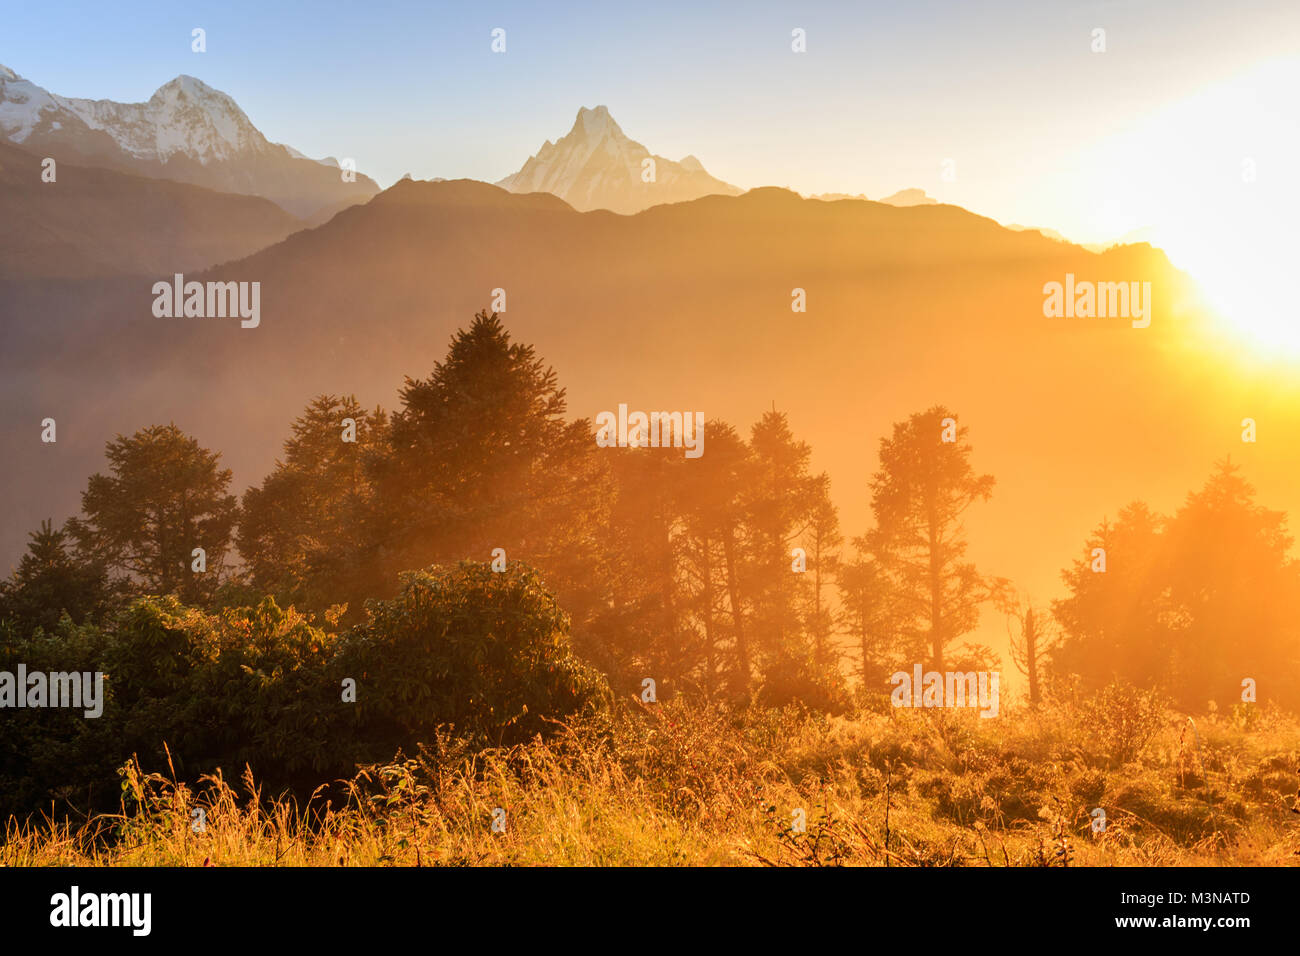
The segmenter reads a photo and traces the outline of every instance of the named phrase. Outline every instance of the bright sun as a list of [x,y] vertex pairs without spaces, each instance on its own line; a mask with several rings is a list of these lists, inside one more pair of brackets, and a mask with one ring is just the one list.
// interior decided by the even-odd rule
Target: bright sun
[[1172,263],[1195,279],[1212,309],[1233,337],[1263,354],[1300,359],[1300,309],[1285,289],[1296,272],[1300,249],[1300,184],[1295,171],[1300,163],[1300,121],[1294,99],[1300,88],[1300,57],[1267,62],[1245,74],[1207,88],[1143,121],[1139,128],[1109,139],[1098,151],[1098,159],[1107,165],[1110,198],[1135,211],[1136,220],[1150,224],[1150,242],[1167,253]]

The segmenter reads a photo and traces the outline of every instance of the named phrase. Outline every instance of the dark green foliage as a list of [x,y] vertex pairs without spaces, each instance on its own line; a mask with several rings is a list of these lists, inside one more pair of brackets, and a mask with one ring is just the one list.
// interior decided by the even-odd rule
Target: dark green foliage
[[[387,415],[380,409],[367,413],[351,395],[341,398],[327,395],[316,398],[293,424],[291,437],[285,442],[285,456],[261,485],[244,493],[237,546],[247,565],[248,578],[257,591],[274,594],[280,603],[320,615],[333,605],[347,605],[359,621],[363,600],[385,584],[377,574],[379,549],[372,534],[376,504],[369,469],[383,453],[387,437]],[[350,421],[348,438],[345,442],[345,422]]]
[[487,563],[465,562],[454,568],[434,568],[402,574],[402,591],[394,599],[367,602],[367,621],[348,632],[330,671],[339,681],[348,676],[357,681],[356,721],[367,746],[390,756],[395,743],[430,740],[438,725],[451,725],[456,735],[484,744],[514,743],[554,728],[551,719],[565,719],[607,702],[609,693],[603,676],[573,656],[568,644],[568,618],[531,568],[515,563],[496,573]]
[[[67,797],[75,809],[83,812],[95,794],[112,801],[115,796],[115,761],[120,750],[115,729],[107,718],[85,719],[83,710],[45,708],[0,710],[0,813],[28,813],[40,807],[49,809],[51,802]],[[16,672],[19,664],[25,664],[29,672],[69,672],[96,671],[105,657],[111,636],[95,624],[76,625],[67,616],[50,632],[39,630],[22,635],[12,630],[0,631],[0,671]],[[111,704],[105,703],[104,714],[109,715]],[[105,680],[105,695],[110,694]]]
[[11,579],[0,583],[0,628],[7,627],[20,634],[27,634],[37,627],[53,631],[65,613],[76,623],[99,620],[112,608],[114,593],[103,565],[70,551],[67,531],[55,529],[47,519],[38,532],[30,533],[31,541]]
[[504,548],[508,556],[546,569],[548,582],[566,596],[566,606],[582,603],[580,583],[591,581],[592,551],[606,493],[602,486],[603,472],[587,421],[566,422],[566,398],[555,373],[526,345],[512,341],[496,314],[478,313],[469,328],[456,333],[447,356],[426,380],[407,379],[401,391],[401,406],[392,416],[386,452],[372,461],[375,502],[371,542],[390,582],[403,570],[468,559],[488,560],[494,548]]
[[[83,517],[71,519],[67,527],[86,559],[123,573],[137,593],[163,594],[174,593],[194,604],[210,599],[219,584],[238,514],[238,501],[228,492],[232,471],[218,468],[219,454],[205,449],[173,424],[147,427],[128,437],[120,435],[105,448],[111,474],[93,474],[82,497]],[[193,571],[193,552],[197,547],[206,551],[206,570],[200,574]]]
[[[460,567],[408,573],[400,597],[371,604],[367,622],[340,636],[321,630],[292,609],[283,610],[269,597],[256,606],[210,612],[186,606],[173,596],[139,598],[102,628],[63,620],[55,633],[18,637],[9,631],[0,652],[0,670],[103,671],[106,701],[102,716],[88,720],[81,711],[45,708],[6,711],[0,727],[0,811],[20,814],[63,797],[77,810],[109,806],[116,800],[115,769],[136,754],[144,767],[192,779],[220,767],[231,777],[248,765],[272,786],[315,783],[352,772],[358,761],[431,742],[439,726],[454,724],[456,734],[479,743],[519,740],[555,729],[550,719],[563,720],[607,702],[609,691],[599,674],[573,657],[568,645],[566,617],[531,569],[517,565],[502,574],[468,562]],[[344,703],[341,681],[350,675],[358,684],[357,703]]]

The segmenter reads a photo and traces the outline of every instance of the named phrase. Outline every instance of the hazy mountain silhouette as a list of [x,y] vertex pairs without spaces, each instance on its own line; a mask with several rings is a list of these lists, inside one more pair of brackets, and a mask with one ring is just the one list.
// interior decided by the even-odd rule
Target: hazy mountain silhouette
[[[1144,243],[1150,244],[1154,236],[1154,230],[1149,227],[1143,227],[1128,232],[1116,239],[1111,241],[1092,243],[1081,242],[1076,244],[1083,248],[1099,253],[1116,246],[1125,245],[1132,245]],[[1049,238],[1065,243],[1073,242],[1055,229],[1029,226],[1014,223],[1006,225],[1006,228],[1015,231],[1035,231]]]
[[0,236],[0,279],[65,277],[70,278],[196,270],[250,254],[303,228],[303,223],[269,200],[61,162],[55,166],[56,182],[42,181],[42,157],[0,141],[0,220],[6,224]]
[[309,217],[323,209],[366,200],[379,190],[369,177],[356,173],[355,182],[344,182],[338,166],[303,157],[298,151],[268,141],[231,97],[190,76],[179,76],[158,89],[147,102],[131,104],[54,95],[0,64],[0,137],[61,162],[77,163],[200,185],[211,189],[266,197],[299,217]]
[[[393,406],[404,375],[425,376],[444,355],[451,334],[505,288],[507,327],[554,365],[576,418],[618,407],[697,409],[745,429],[775,402],[814,451],[814,468],[829,471],[845,529],[864,528],[878,439],[899,419],[942,401],[970,428],[978,467],[998,477],[994,498],[970,519],[971,559],[1037,593],[1048,593],[1099,518],[1135,497],[1167,510],[1226,452],[1240,457],[1269,505],[1299,511],[1287,434],[1300,432],[1288,387],[1263,375],[1225,374],[1186,279],[1149,245],[1120,247],[1099,255],[950,206],[811,201],[775,187],[660,206],[630,216],[577,211],[550,194],[516,195],[476,181],[405,182],[254,255],[193,278],[262,282],[261,326],[247,331],[234,319],[155,319],[149,281],[11,284],[0,295],[0,382],[8,414],[0,445],[6,463],[2,553],[11,562],[40,518],[71,514],[87,476],[101,467],[104,441],[152,423],[172,421],[224,456],[241,487],[261,480],[276,459],[289,421],[317,394],[355,392],[365,405]],[[1092,281],[1150,281],[1154,306],[1150,328],[1135,330],[1127,319],[1045,319],[1043,285],[1071,274]],[[1278,440],[1242,445],[1238,421],[1255,416]],[[40,444],[40,420],[58,419],[58,444]],[[790,311],[794,288],[807,291],[807,313]]]
[[937,204],[937,200],[927,195],[922,189],[908,187],[880,200],[883,203],[898,206],[929,205]]
[[[915,188],[907,188],[876,201],[886,204],[897,206],[930,205],[937,204],[938,201],[926,194],[923,189]],[[824,193],[809,195],[807,198],[825,201],[854,200],[869,200],[864,194]]]

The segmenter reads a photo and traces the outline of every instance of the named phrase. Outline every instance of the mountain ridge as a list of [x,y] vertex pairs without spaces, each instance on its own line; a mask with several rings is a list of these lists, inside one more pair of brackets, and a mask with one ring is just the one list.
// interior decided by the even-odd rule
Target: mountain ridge
[[266,197],[296,216],[306,218],[346,201],[363,201],[380,190],[370,178],[358,173],[355,182],[344,182],[337,166],[310,159],[289,147],[268,141],[230,95],[184,73],[160,86],[146,102],[124,103],[111,100],[63,97],[47,90],[0,64],[0,137],[24,148],[70,162],[194,184],[221,191]]
[[275,203],[260,197],[219,192],[192,184],[156,179],[99,167],[59,163],[55,182],[44,182],[41,156],[0,139],[0,220],[7,228],[0,231],[0,279],[78,279],[119,275],[162,274],[200,269],[241,258],[277,242],[303,228],[303,223]]

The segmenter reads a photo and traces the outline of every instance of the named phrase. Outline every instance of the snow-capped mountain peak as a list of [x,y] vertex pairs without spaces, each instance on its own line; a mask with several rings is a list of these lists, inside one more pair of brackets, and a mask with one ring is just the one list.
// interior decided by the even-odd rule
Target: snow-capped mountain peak
[[621,129],[613,119],[605,105],[599,105],[593,109],[584,107],[580,109],[575,120],[574,129],[570,135],[580,127],[584,136],[589,140],[596,141],[607,135],[621,139],[626,139]]
[[304,159],[328,167],[339,168],[339,162],[337,158],[333,156],[329,156],[317,159],[309,156],[294,148],[286,144],[281,144],[291,156],[297,159]]
[[58,112],[60,108],[56,98],[43,89],[27,80],[6,66],[0,65],[0,135],[16,142],[23,142],[41,122],[42,114]]
[[266,196],[300,217],[314,215],[321,209],[364,200],[379,190],[368,177],[341,178],[335,160],[306,160],[297,152],[267,140],[231,96],[190,75],[181,75],[160,86],[146,102],[126,103],[59,96],[34,84],[7,67],[0,67],[0,138],[64,161],[129,170],[139,174],[194,183],[218,190]]
[[125,104],[107,100],[67,99],[63,100],[89,127],[107,132],[123,150],[138,158],[165,161],[178,152],[205,165],[214,160],[229,159],[244,153],[259,153],[268,150],[269,144],[231,97],[191,76],[181,75],[160,87],[146,103]]
[[106,134],[125,152],[136,159],[165,162],[178,153],[204,164],[245,154],[265,152],[271,146],[230,96],[191,76],[181,75],[160,87],[145,103],[129,103],[58,96],[50,93],[5,67],[0,69],[0,135],[14,142],[23,143],[36,131],[84,128]]
[[651,153],[644,145],[628,138],[605,105],[580,109],[569,132],[553,144],[549,139],[517,172],[497,184],[513,192],[550,192],[580,210],[604,208],[620,212],[635,212],[658,203],[682,201],[710,194],[736,194],[742,191],[710,176],[699,161],[690,155],[681,164]]

